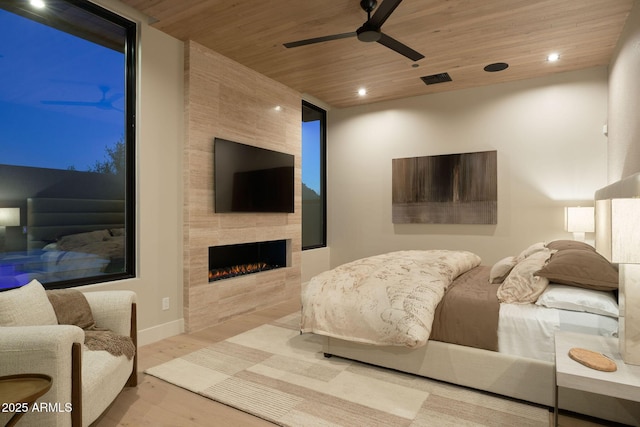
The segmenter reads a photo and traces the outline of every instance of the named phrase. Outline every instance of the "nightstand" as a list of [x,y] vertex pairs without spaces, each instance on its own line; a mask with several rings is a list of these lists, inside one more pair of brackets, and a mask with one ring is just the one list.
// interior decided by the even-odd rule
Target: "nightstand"
[[[558,388],[563,387],[640,402],[640,366],[628,365],[623,362],[618,349],[618,339],[614,338],[566,332],[557,332],[555,338],[556,389],[555,394],[554,423],[557,427],[558,409]],[[604,354],[616,363],[618,369],[614,372],[605,372],[589,368],[571,359],[568,354],[569,350],[575,347],[583,348]]]

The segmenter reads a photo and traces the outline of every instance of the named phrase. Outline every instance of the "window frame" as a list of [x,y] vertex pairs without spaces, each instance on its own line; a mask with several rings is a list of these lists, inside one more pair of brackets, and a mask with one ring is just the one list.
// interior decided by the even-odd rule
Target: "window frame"
[[[320,115],[320,136],[319,134],[320,150],[320,196],[322,205],[322,209],[321,213],[322,217],[322,242],[312,245],[305,246],[302,242],[302,250],[309,250],[327,247],[327,196],[326,192],[327,187],[326,170],[326,137],[327,111],[307,101],[302,100],[302,119],[304,123],[304,112],[305,108],[309,109]],[[304,215],[304,209],[301,214]],[[304,224],[304,219],[301,223]],[[304,233],[304,227],[302,232]]]
[[[125,148],[124,194],[125,206],[124,210],[125,234],[124,265],[122,271],[49,282],[44,282],[43,286],[48,289],[76,287],[137,277],[136,218],[136,123],[137,59],[138,29],[137,23],[101,6],[87,1],[53,0],[44,9],[33,9],[27,4],[11,3],[7,5],[2,4],[2,9],[69,34],[112,49],[116,44],[124,56],[124,123],[123,136]],[[101,34],[98,26],[92,27],[85,22],[75,25],[72,18],[83,19],[73,15],[73,8],[81,9],[85,12],[95,16],[97,20],[105,20],[123,29],[124,47],[110,39],[108,33]],[[118,41],[122,40],[118,34]]]

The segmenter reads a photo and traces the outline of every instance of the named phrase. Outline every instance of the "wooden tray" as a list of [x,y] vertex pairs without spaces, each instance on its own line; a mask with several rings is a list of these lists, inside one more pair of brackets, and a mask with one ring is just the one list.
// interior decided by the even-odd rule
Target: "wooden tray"
[[617,370],[617,366],[614,361],[600,353],[582,348],[571,348],[568,353],[570,358],[590,368],[606,372],[613,372]]

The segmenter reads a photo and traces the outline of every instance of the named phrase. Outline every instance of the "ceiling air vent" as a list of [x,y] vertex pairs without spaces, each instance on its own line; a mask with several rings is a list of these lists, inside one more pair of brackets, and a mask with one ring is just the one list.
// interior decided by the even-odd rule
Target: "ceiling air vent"
[[427,85],[429,85],[453,81],[448,73],[444,72],[445,73],[440,73],[421,77],[421,80]]

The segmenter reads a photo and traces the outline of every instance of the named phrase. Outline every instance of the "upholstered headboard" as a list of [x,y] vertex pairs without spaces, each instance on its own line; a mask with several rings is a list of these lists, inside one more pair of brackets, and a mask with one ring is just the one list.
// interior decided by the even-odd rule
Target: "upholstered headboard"
[[595,200],[599,200],[619,198],[629,198],[640,197],[640,173],[637,173],[619,181],[613,183],[596,191],[595,196]]
[[65,235],[104,229],[123,228],[125,223],[125,200],[74,199],[62,198],[27,198],[27,241],[28,249],[39,249]]
[[[627,220],[633,218],[637,219],[638,201],[640,197],[640,172],[619,181],[613,183],[596,191],[595,196],[595,213],[596,249],[610,261],[614,252],[618,253],[618,249],[622,246],[637,246],[637,242],[633,231],[637,229],[637,226],[633,226],[634,222]],[[629,218],[624,221],[626,227],[630,227],[629,233],[616,232],[611,220],[613,209],[613,204],[616,199],[627,199],[618,201],[616,205],[619,219],[622,212]],[[612,238],[613,234],[620,236],[625,236],[630,240],[626,241],[621,240],[620,238],[616,239],[615,248]]]

